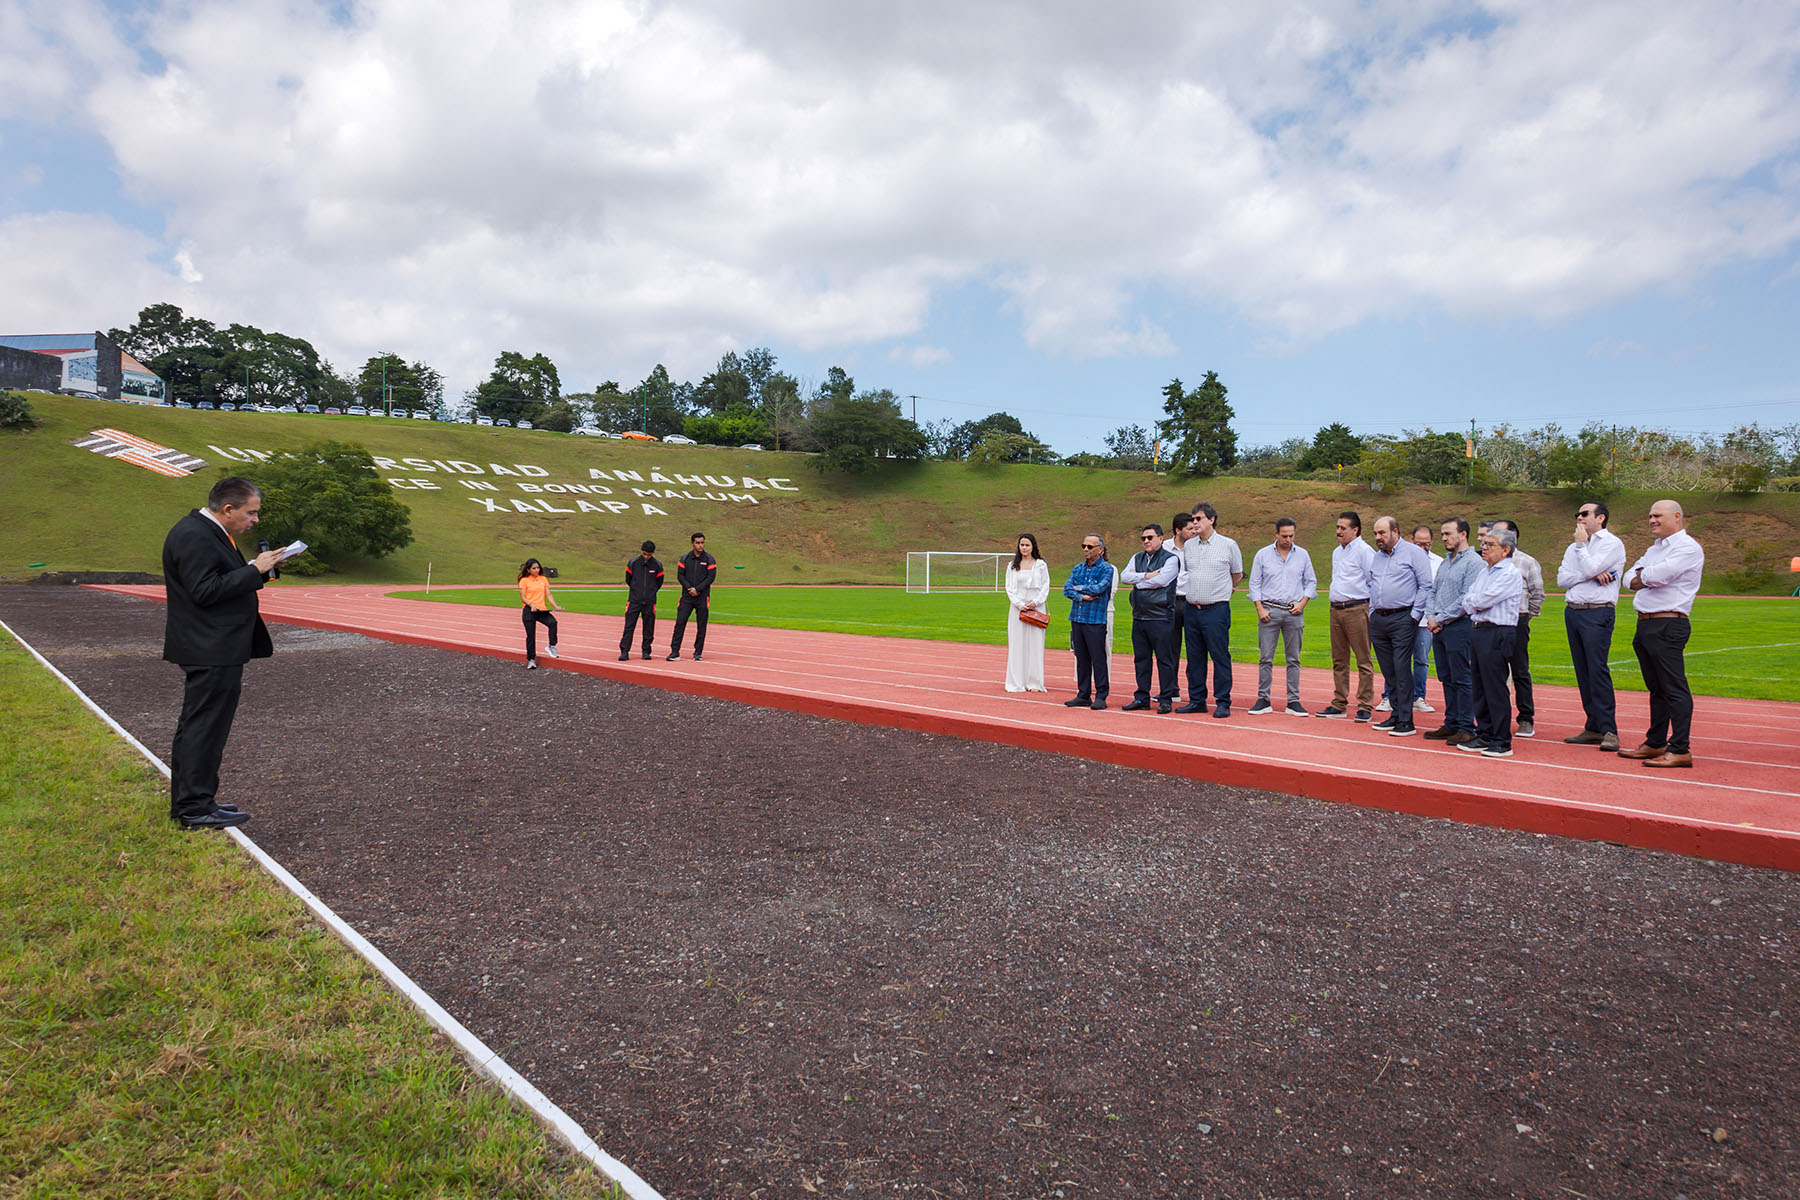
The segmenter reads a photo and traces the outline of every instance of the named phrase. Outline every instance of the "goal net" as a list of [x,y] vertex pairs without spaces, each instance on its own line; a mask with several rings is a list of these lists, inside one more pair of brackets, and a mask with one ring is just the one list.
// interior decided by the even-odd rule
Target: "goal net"
[[908,592],[928,593],[934,591],[1000,591],[1004,589],[1004,572],[1012,556],[1006,553],[976,552],[916,551],[907,553],[906,587]]

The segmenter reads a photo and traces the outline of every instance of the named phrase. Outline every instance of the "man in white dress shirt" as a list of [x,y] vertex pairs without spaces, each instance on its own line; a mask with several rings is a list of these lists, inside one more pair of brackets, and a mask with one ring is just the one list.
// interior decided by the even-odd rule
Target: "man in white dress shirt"
[[1615,626],[1616,607],[1628,552],[1620,539],[1606,528],[1610,511],[1599,500],[1579,504],[1573,540],[1558,567],[1557,584],[1565,590],[1565,626],[1585,720],[1584,729],[1564,739],[1568,744],[1595,745],[1607,753],[1619,750],[1613,683],[1608,663]]
[[1337,545],[1332,552],[1332,574],[1328,591],[1330,618],[1329,622],[1334,688],[1332,703],[1315,715],[1326,718],[1343,718],[1349,706],[1349,666],[1353,655],[1357,666],[1356,721],[1371,721],[1374,687],[1368,606],[1375,551],[1361,537],[1360,513],[1346,509],[1336,520]]
[[1187,574],[1185,624],[1189,662],[1187,670],[1188,702],[1179,711],[1185,713],[1201,712],[1206,706],[1208,659],[1212,666],[1213,717],[1223,719],[1230,715],[1232,672],[1229,643],[1231,594],[1243,577],[1244,567],[1238,543],[1216,529],[1217,513],[1211,503],[1201,502],[1192,511],[1194,533],[1182,550]]
[[1177,560],[1178,566],[1169,651],[1177,685],[1176,693],[1172,698],[1176,703],[1180,702],[1179,688],[1181,659],[1184,639],[1187,580],[1187,571],[1182,547],[1196,532],[1193,516],[1188,512],[1178,512],[1171,518],[1170,533],[1163,545]]
[[1704,549],[1686,530],[1682,506],[1671,500],[1660,500],[1651,507],[1649,521],[1654,542],[1625,574],[1624,587],[1632,592],[1638,625],[1632,642],[1650,699],[1650,724],[1643,743],[1634,750],[1619,750],[1620,757],[1642,760],[1648,768],[1691,768],[1693,764],[1689,739],[1693,704],[1685,672],[1684,650],[1691,634],[1690,613],[1703,576]]

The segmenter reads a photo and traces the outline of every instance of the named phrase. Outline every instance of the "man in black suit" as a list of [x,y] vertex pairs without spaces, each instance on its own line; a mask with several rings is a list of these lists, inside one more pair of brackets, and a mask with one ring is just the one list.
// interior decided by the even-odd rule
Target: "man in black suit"
[[213,485],[205,509],[194,510],[172,527],[163,547],[163,571],[167,596],[164,658],[180,666],[186,674],[184,698],[171,753],[171,817],[187,829],[227,828],[247,822],[249,814],[216,801],[220,766],[241,692],[243,666],[248,660],[272,655],[272,640],[259,614],[257,592],[284,553],[268,549],[247,563],[234,540],[259,522],[262,492],[244,478],[229,477]]

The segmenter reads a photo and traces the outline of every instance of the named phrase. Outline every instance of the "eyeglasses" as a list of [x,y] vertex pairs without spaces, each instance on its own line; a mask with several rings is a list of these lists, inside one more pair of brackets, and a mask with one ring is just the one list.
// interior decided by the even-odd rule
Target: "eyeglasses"
[[1153,540],[1154,535],[1143,535],[1140,540],[1147,542]]
[[1091,544],[1083,543],[1081,547],[1084,550],[1092,550],[1101,548],[1098,544]]

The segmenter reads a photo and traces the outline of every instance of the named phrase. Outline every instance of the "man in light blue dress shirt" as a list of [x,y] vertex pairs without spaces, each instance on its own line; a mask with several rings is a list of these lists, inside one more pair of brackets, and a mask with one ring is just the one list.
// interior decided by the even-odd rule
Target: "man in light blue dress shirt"
[[1301,646],[1304,632],[1303,609],[1317,594],[1316,578],[1307,550],[1294,544],[1297,525],[1291,517],[1281,517],[1275,521],[1275,541],[1255,554],[1248,580],[1248,597],[1257,611],[1259,660],[1257,700],[1248,715],[1263,715],[1274,711],[1270,703],[1274,652],[1278,636],[1286,653],[1286,714],[1303,717],[1310,716],[1299,700]]
[[1412,648],[1419,621],[1432,594],[1431,561],[1417,545],[1402,538],[1396,518],[1384,514],[1375,521],[1376,550],[1370,576],[1369,621],[1371,643],[1386,682],[1392,713],[1373,727],[1396,737],[1412,736],[1416,731],[1413,723]]
[[1516,535],[1509,530],[1496,528],[1480,536],[1480,557],[1487,565],[1463,597],[1460,607],[1472,620],[1471,651],[1477,688],[1475,740],[1458,744],[1458,749],[1494,757],[1512,756],[1512,708],[1507,686],[1524,592],[1524,580],[1509,555],[1516,545]]
[[1435,574],[1428,623],[1433,634],[1438,676],[1444,692],[1445,704],[1443,725],[1424,734],[1425,738],[1460,745],[1475,740],[1470,621],[1462,608],[1463,597],[1483,567],[1474,547],[1469,544],[1469,522],[1461,517],[1443,521],[1440,530],[1447,557]]

